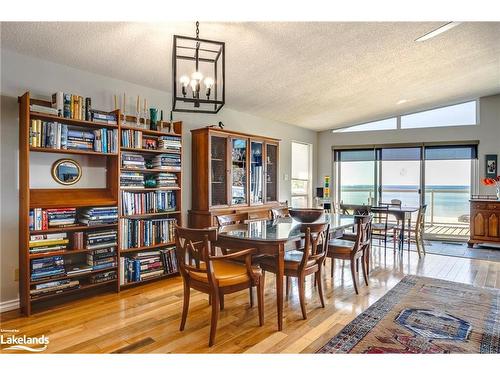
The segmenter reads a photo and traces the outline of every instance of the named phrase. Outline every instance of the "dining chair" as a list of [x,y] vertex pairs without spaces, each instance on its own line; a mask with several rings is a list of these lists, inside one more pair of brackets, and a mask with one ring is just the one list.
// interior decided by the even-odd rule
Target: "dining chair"
[[220,215],[216,216],[216,219],[219,227],[222,226],[234,224],[243,224],[245,221],[249,220],[249,214],[247,213],[236,213],[232,214]]
[[[314,223],[312,224],[301,224],[299,230],[305,234],[304,247],[299,249],[300,241],[296,242],[298,248],[285,252],[284,258],[284,275],[287,277],[294,277],[298,279],[299,297],[303,319],[307,319],[307,314],[305,306],[305,277],[314,274],[314,280],[318,287],[318,292],[322,308],[325,307],[322,284],[322,270],[326,254],[327,246],[329,239],[329,224],[323,223]],[[260,266],[265,274],[266,271],[277,274],[275,257],[265,257],[260,260]]]
[[387,204],[382,204],[378,206],[373,206],[371,209],[371,213],[373,217],[371,227],[372,234],[372,238],[378,238],[380,243],[382,239],[384,242],[384,252],[387,248],[387,242],[388,234],[391,233],[393,241],[393,247],[395,251],[397,247],[397,239],[398,241],[397,233],[398,227],[397,223],[392,223],[388,221],[389,212],[389,208]]
[[[425,218],[427,207],[427,205],[422,205],[419,209],[417,213],[417,217],[415,223],[415,224],[412,228],[410,220],[409,225],[407,231],[407,239],[409,245],[413,235],[419,257],[426,254],[424,242],[425,224]],[[399,227],[398,230],[402,230]],[[411,248],[408,246],[408,250]]]
[[[217,229],[193,229],[183,228],[176,225],[175,229],[176,239],[176,253],[184,287],[184,296],[180,331],[184,331],[189,307],[191,288],[209,295],[212,310],[209,340],[209,346],[214,345],[219,311],[224,308],[224,295],[255,287],[257,288],[259,321],[261,327],[264,323],[264,310],[263,289],[264,285],[263,272],[258,266],[253,266],[251,262],[251,256],[255,249],[244,249],[225,255],[215,255],[215,245],[217,241]],[[230,261],[240,257],[245,257],[245,265]]]
[[371,237],[372,215],[364,215],[355,217],[356,237],[355,241],[340,238],[338,239],[333,239],[328,242],[327,257],[331,258],[331,276],[333,279],[334,267],[334,259],[349,260],[350,262],[350,267],[355,291],[358,295],[357,274],[359,271],[359,261],[361,258],[362,270],[365,283],[368,287],[368,276],[369,258],[371,247]]

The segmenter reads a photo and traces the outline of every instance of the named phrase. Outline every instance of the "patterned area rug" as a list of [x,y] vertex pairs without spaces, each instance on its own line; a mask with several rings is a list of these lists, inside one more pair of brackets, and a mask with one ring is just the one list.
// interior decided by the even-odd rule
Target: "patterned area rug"
[[380,299],[352,321],[338,334],[317,352],[319,353],[491,353],[500,353],[500,290],[472,287],[474,286],[424,277],[407,276]]

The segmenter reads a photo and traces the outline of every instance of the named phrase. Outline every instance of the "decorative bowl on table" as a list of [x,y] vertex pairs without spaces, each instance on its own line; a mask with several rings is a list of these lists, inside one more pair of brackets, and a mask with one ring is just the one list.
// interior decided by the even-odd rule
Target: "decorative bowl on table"
[[316,221],[321,218],[324,213],[324,209],[304,208],[290,208],[289,211],[290,216],[295,220],[301,223],[312,223]]

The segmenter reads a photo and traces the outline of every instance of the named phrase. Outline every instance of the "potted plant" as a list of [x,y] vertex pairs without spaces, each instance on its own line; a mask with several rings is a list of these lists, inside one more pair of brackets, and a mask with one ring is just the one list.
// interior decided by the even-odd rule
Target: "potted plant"
[[491,186],[495,185],[496,189],[496,196],[499,201],[500,199],[500,176],[498,176],[494,178],[484,178],[482,181],[483,185],[490,186]]

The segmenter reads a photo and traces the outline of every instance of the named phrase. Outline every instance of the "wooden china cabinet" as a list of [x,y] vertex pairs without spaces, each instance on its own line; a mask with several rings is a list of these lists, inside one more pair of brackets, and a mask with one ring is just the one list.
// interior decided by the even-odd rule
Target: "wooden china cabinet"
[[202,228],[216,225],[215,216],[222,214],[248,212],[251,217],[268,217],[270,208],[278,206],[279,140],[266,137],[208,127],[192,130],[192,208],[189,212],[189,227]]

